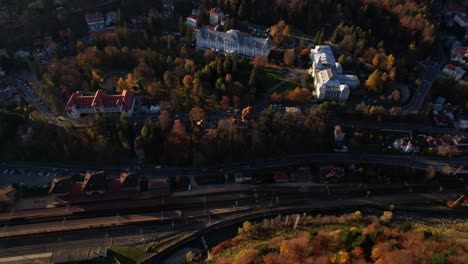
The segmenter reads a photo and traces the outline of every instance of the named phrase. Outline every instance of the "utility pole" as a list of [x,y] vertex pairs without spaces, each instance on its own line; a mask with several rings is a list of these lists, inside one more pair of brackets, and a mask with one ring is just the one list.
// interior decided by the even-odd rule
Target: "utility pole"
[[161,221],[163,221],[163,215],[164,203],[164,199],[162,195],[161,196]]
[[207,210],[206,197],[206,193],[204,193],[204,202],[205,212],[205,216],[207,216],[208,215]]
[[14,206],[9,216],[9,221],[11,221],[13,213],[14,213],[15,209],[15,208]]

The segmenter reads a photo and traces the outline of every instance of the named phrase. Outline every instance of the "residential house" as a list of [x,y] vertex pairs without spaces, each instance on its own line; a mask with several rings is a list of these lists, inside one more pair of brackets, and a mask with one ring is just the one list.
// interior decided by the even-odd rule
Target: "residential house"
[[160,178],[158,179],[150,179],[148,182],[148,191],[151,193],[149,194],[158,195],[168,195],[170,192],[170,186],[167,178]]
[[350,94],[350,88],[355,88],[359,86],[360,82],[357,76],[353,75],[347,75],[343,74],[343,70],[340,63],[336,62],[330,46],[317,46],[311,50],[311,56],[312,66],[309,70],[309,74],[311,74],[314,79],[314,84],[316,89],[317,99],[320,101],[334,101],[345,102],[348,98]]
[[9,58],[9,54],[7,50],[5,49],[0,49],[0,58],[7,57],[5,58]]
[[107,27],[111,26],[115,26],[117,23],[118,16],[117,12],[113,11],[109,12],[107,12],[106,15],[105,24]]
[[16,199],[16,189],[12,187],[8,187],[0,189],[0,211],[3,211],[11,207],[14,203]]
[[344,140],[345,135],[346,135],[342,129],[340,125],[336,125],[334,128],[334,136],[335,144],[340,145]]
[[461,69],[461,67],[456,66],[452,64],[447,64],[442,71],[444,74],[449,76],[457,80],[461,79],[464,75],[465,74],[465,70]]
[[343,167],[329,166],[322,166],[324,167],[320,167],[319,174],[321,178],[324,182],[337,182],[341,180],[344,176],[344,169]]
[[198,24],[197,17],[195,16],[190,16],[186,18],[186,25],[190,26],[191,27],[197,27],[197,22]]
[[20,59],[27,60],[32,57],[30,52],[28,51],[22,50],[18,50],[15,54],[15,59]]
[[84,96],[82,92],[78,91],[72,94],[65,108],[65,112],[67,113],[70,118],[79,118],[81,114],[110,113],[123,113],[131,116],[133,112],[135,104],[135,97],[133,92],[126,90],[122,91],[121,95],[107,95],[104,90],[99,89],[93,96]]
[[297,107],[286,107],[285,110],[286,113],[290,113],[299,114],[301,113],[301,108]]
[[72,193],[73,184],[74,184],[71,179],[71,178],[67,176],[68,177],[64,177],[54,178],[54,179],[49,190],[49,195],[53,195],[59,197],[63,196],[67,196]]
[[121,190],[128,191],[139,191],[140,189],[140,185],[141,179],[138,173],[134,172],[124,172],[120,174],[120,186]]
[[88,195],[93,194],[102,194],[106,192],[107,188],[107,178],[106,174],[102,171],[99,171],[95,172],[90,172],[86,173],[83,183],[82,188],[82,192]]
[[289,173],[286,171],[281,171],[279,172],[274,172],[273,175],[275,182],[289,182]]
[[167,18],[171,17],[174,13],[174,0],[163,0],[163,6],[162,13],[163,17]]
[[459,118],[455,123],[456,128],[462,130],[467,130],[468,128],[468,119],[466,118]]
[[272,42],[269,38],[265,39],[246,36],[237,30],[230,30],[227,32],[220,32],[204,28],[202,28],[197,31],[196,36],[197,48],[202,49],[210,49],[219,52],[223,52],[229,54],[236,54],[241,56],[252,57],[260,56],[267,57],[271,50]]
[[241,118],[242,116],[242,122],[247,122],[253,120],[254,116],[254,109],[253,111],[252,107],[249,106],[245,108],[242,111]]
[[468,146],[468,137],[466,137],[461,135],[457,135],[452,137],[452,143],[456,146]]
[[454,17],[454,21],[461,27],[463,28],[467,28],[468,26],[468,17],[465,12],[460,12]]
[[224,15],[222,11],[218,8],[214,8],[209,11],[210,17],[210,25],[213,26],[217,24],[220,24]]
[[458,46],[456,47],[454,47],[451,52],[451,60],[455,61],[463,65],[466,65],[468,62],[468,47]]
[[243,183],[248,183],[252,182],[252,176],[248,175],[244,175],[244,173],[242,172],[238,172],[234,174],[235,182],[236,183],[238,184]]
[[89,31],[92,32],[97,32],[105,30],[106,24],[105,18],[101,12],[96,12],[92,13],[88,13],[85,15],[85,19],[88,25]]

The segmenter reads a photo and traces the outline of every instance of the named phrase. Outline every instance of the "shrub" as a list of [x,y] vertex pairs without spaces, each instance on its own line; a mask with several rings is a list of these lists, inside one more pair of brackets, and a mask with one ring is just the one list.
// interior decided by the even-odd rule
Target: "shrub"
[[380,216],[380,221],[384,223],[388,223],[392,220],[393,214],[391,211],[385,211],[381,217]]
[[270,251],[270,249],[268,245],[269,244],[263,244],[258,247],[258,252],[259,256],[263,256],[267,255]]
[[430,231],[424,231],[424,239],[428,239],[428,238],[432,237],[432,232]]
[[407,222],[402,223],[399,228],[400,231],[403,232],[407,232],[411,230],[412,229],[412,225],[411,222],[405,221]]
[[447,258],[447,254],[443,253],[436,253],[429,257],[429,263],[432,264],[444,264],[448,263]]
[[187,252],[185,256],[186,256],[186,260],[188,264],[189,263],[192,262],[195,256],[193,252],[192,251],[188,251],[190,252]]
[[222,251],[233,246],[233,243],[229,240],[227,240],[220,243],[220,244],[213,248],[211,252],[213,255],[217,254]]

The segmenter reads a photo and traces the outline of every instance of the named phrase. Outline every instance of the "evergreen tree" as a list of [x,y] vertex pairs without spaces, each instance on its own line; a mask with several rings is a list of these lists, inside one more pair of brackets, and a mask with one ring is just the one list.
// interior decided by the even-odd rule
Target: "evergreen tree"
[[229,57],[227,56],[224,62],[224,73],[228,73],[231,72],[231,63]]
[[236,73],[238,70],[238,58],[236,54],[233,55],[232,64],[232,73]]
[[330,39],[330,42],[334,44],[337,42],[338,32],[338,27],[337,27],[332,35]]
[[218,57],[217,62],[217,74],[218,76],[222,76],[223,74],[223,61],[221,57]]
[[249,85],[250,87],[254,87],[256,84],[257,73],[256,68],[253,68],[251,72],[251,74],[249,80]]

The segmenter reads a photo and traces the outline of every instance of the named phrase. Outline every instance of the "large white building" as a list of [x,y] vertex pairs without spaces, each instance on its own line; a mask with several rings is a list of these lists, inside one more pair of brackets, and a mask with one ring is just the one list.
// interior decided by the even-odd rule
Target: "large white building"
[[237,30],[230,30],[227,32],[220,32],[204,28],[197,31],[196,36],[197,48],[202,49],[211,49],[218,52],[224,52],[228,54],[237,54],[242,56],[251,57],[262,56],[267,57],[271,50],[272,42],[269,38],[265,39],[246,36]]
[[359,86],[360,82],[357,76],[353,75],[347,75],[343,74],[343,70],[340,63],[336,62],[330,46],[317,46],[311,50],[311,56],[312,66],[309,70],[309,72],[314,78],[314,83],[316,90],[317,97],[319,101],[335,101],[344,102],[348,99],[350,92],[350,88],[354,88]]
[[215,25],[221,23],[224,15],[222,11],[218,8],[214,8],[209,11],[210,16],[210,25]]
[[106,94],[104,90],[99,90],[92,96],[85,96],[79,91],[72,94],[65,108],[65,112],[67,113],[70,118],[79,118],[81,114],[110,113],[124,113],[131,117],[133,112],[135,104],[135,97],[133,92],[126,90],[123,91],[121,95],[110,95]]
[[88,25],[90,33],[91,32],[96,32],[104,30],[106,26],[105,19],[105,18],[101,12],[96,12],[94,13],[88,13],[85,15],[85,19]]

